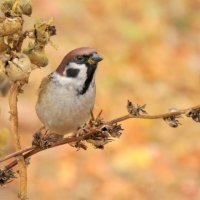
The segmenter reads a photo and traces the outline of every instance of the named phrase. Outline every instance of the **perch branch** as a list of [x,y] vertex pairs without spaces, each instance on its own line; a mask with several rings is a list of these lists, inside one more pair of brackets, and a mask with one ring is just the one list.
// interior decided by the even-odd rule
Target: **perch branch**
[[10,154],[6,156],[1,159],[0,158],[0,163],[4,161],[8,160],[14,157],[16,157],[23,154],[23,153],[33,150],[33,147],[29,147],[29,148],[22,149],[16,152]]
[[[173,110],[170,112],[168,112],[161,114],[156,115],[140,114],[140,108],[143,106],[138,106],[133,108],[133,104],[131,103],[132,104],[132,108],[135,112],[131,114],[131,112],[130,108],[128,108],[129,112],[129,114],[119,117],[108,122],[104,122],[101,126],[106,125],[112,125],[132,118],[149,119],[171,119],[182,116],[184,114],[189,117],[192,117],[191,114],[197,113],[199,115],[194,115],[198,118],[193,119],[197,122],[199,122],[200,115],[199,113],[200,109],[200,105],[192,107],[185,109],[177,110]],[[83,135],[78,137],[74,136],[70,138],[65,138],[55,143],[47,148],[43,149],[36,147],[32,146],[13,153],[8,155],[1,159],[0,158],[0,163],[6,160],[16,157],[23,154],[25,159],[41,151],[58,146],[71,143],[72,142],[78,142],[82,141],[89,136],[96,133],[99,128],[95,128],[97,129],[90,129],[89,133]],[[18,161],[14,160],[6,166],[6,169],[10,169],[16,165]],[[130,107],[130,102],[128,102],[128,106]]]
[[[85,135],[77,137],[67,138],[62,139],[61,141],[57,142],[51,146],[45,149],[41,149],[37,147],[30,147],[23,150],[29,151],[23,155],[24,159],[26,159],[41,151],[43,151],[47,149],[52,148],[66,144],[68,144],[74,142],[79,142],[83,140],[89,136],[95,133],[97,131],[95,130],[94,130],[89,133]],[[7,170],[12,168],[17,165],[17,160],[15,160],[13,161],[7,165],[6,164],[5,169],[7,169]],[[16,155],[20,155],[25,152],[23,151],[19,151],[13,156],[11,157],[15,157]]]

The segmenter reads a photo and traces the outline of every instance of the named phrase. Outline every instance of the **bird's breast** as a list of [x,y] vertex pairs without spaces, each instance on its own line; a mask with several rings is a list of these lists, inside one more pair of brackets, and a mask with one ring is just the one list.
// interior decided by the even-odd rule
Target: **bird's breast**
[[45,89],[43,89],[41,94],[39,94],[39,98],[36,107],[36,111],[38,116],[45,126],[51,130],[57,133],[63,134],[74,131],[85,122],[86,122],[89,117],[91,108],[93,108],[95,99],[95,84],[91,85],[88,90],[84,95],[78,95],[77,90],[73,86],[69,84],[65,86],[61,86],[55,82],[51,81]]

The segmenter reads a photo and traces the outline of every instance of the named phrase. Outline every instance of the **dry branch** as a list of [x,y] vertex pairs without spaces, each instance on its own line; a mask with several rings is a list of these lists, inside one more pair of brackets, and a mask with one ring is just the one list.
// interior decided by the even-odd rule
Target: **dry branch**
[[[58,137],[54,137],[57,136],[47,131],[44,133],[41,132],[45,129],[41,129],[37,132],[34,135],[33,145],[32,146],[13,153],[1,159],[0,162],[2,162],[9,159],[18,157],[19,155],[23,155],[24,159],[26,159],[38,153],[47,149],[52,148],[66,144],[70,144],[72,147],[72,143],[75,148],[79,149],[81,148],[85,150],[87,149],[87,143],[91,144],[96,148],[102,149],[107,143],[112,141],[114,137],[115,139],[121,136],[122,127],[118,123],[132,118],[147,119],[163,119],[169,126],[174,128],[178,126],[180,123],[178,119],[184,115],[191,118],[196,122],[200,122],[200,105],[196,106],[185,109],[177,110],[179,109],[174,109],[162,114],[156,115],[148,115],[145,109],[145,105],[139,106],[141,105],[134,105],[132,102],[128,101],[127,108],[129,114],[119,117],[108,122],[102,121],[104,120],[100,117],[101,112],[95,119],[92,113],[91,120],[86,124],[79,129],[77,131],[75,135],[62,139]],[[17,163],[16,159],[11,162],[4,167],[4,170],[11,170]]]

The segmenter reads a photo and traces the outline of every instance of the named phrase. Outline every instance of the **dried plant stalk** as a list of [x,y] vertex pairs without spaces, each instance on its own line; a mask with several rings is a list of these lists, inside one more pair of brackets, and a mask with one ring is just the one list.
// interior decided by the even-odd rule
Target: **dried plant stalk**
[[[21,150],[20,139],[18,132],[18,123],[17,100],[18,95],[21,91],[22,86],[27,83],[30,74],[32,70],[36,68],[33,64],[40,68],[46,66],[48,63],[48,58],[45,53],[45,47],[50,41],[51,36],[56,35],[56,28],[52,25],[52,21],[46,21],[42,20],[35,24],[34,29],[28,30],[23,31],[24,20],[24,15],[30,16],[32,12],[32,4],[31,0],[0,0],[0,13],[5,16],[0,17],[0,86],[0,93],[6,93],[8,87],[10,87],[9,102],[10,108],[11,131],[14,137],[15,148],[17,152]],[[16,158],[15,163],[18,167],[19,175],[19,194],[18,198],[21,200],[27,200],[27,173],[25,159],[24,155],[17,155]],[[0,169],[0,185],[3,185],[9,182],[15,178],[14,171],[9,171],[9,169]],[[25,39],[32,39],[35,41],[31,47],[29,46],[28,50],[25,55],[22,51],[23,43]],[[12,85],[10,88],[11,83]]]
[[[19,92],[21,88],[21,85],[17,82],[12,85],[10,89],[9,98],[10,114],[11,114],[10,118],[11,124],[11,131],[14,137],[15,147],[16,151],[17,151],[21,150],[20,137],[18,131],[18,116],[17,103],[17,99]],[[18,160],[18,166],[20,182],[19,187],[19,199],[24,200],[28,199],[27,198],[27,173],[25,161],[23,156],[19,156],[17,160]]]

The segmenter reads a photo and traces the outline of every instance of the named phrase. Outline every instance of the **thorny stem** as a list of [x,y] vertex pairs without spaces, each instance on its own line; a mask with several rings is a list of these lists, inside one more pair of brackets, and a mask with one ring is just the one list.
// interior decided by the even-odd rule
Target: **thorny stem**
[[[16,151],[21,151],[20,136],[18,132],[18,116],[17,103],[17,99],[21,86],[19,83],[13,83],[13,84],[10,89],[9,97],[10,115],[11,127],[11,131],[14,137],[15,147]],[[22,155],[20,155],[17,159],[16,163],[18,164],[19,172],[19,178],[20,176],[19,185],[19,198],[22,200],[28,199],[27,198],[27,173],[25,161]]]
[[[177,116],[177,117],[187,113],[188,111],[192,110],[196,110],[200,109],[200,105],[192,107],[186,109],[182,109],[174,112],[168,112],[163,114],[155,115],[149,115],[145,114],[145,115],[134,116],[130,114],[120,117],[105,123],[106,124],[114,124],[127,120],[131,118],[148,119],[161,119],[173,116]],[[41,151],[45,150],[47,149],[40,149],[36,147],[29,147],[13,153],[1,159],[0,158],[0,163],[11,158],[19,156],[24,154],[24,157],[25,159]],[[87,137],[95,133],[96,132],[95,128],[94,130],[91,130],[91,132],[86,134],[83,136],[69,138],[65,138],[49,147],[49,148],[53,148],[57,146],[59,146],[72,142],[77,142],[83,140]],[[10,169],[16,165],[18,161],[14,160],[5,167],[6,169]]]

